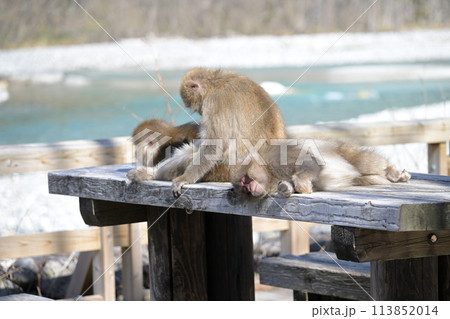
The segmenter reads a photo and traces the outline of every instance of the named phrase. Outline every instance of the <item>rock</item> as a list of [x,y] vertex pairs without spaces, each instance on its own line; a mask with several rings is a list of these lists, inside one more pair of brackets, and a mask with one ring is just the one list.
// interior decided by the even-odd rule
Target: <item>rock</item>
[[5,296],[13,294],[18,294],[23,292],[23,291],[20,286],[19,286],[13,282],[3,276],[4,274],[0,273],[0,296]]
[[10,275],[10,280],[20,286],[25,292],[29,292],[33,291],[34,292],[37,285],[37,277],[39,270],[38,266],[33,258],[21,258],[16,261],[9,269]]
[[75,268],[76,264],[74,260],[69,260],[67,256],[53,255],[55,256],[48,256],[47,260],[44,263],[42,270],[42,279],[48,279],[65,276],[68,276],[72,274]]
[[70,282],[71,276],[62,276],[62,277],[43,279],[42,279],[40,287],[41,289],[42,296],[53,299],[61,299],[65,298],[65,295]]

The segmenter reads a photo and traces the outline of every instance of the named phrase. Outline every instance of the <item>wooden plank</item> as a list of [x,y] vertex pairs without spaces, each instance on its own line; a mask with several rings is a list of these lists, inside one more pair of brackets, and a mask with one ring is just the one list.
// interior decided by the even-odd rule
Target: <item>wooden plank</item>
[[428,172],[431,174],[447,175],[449,167],[447,165],[447,142],[442,142],[440,143],[432,144],[428,144]]
[[127,171],[133,167],[130,163],[117,165],[53,172],[49,174],[49,189],[51,193],[136,204],[178,208],[229,214],[323,223],[345,226],[394,231],[425,230],[437,230],[450,229],[450,177],[440,176],[438,180],[413,179],[406,184],[379,185],[368,187],[352,187],[344,190],[329,192],[316,192],[312,194],[295,194],[287,199],[278,195],[257,201],[249,201],[244,195],[234,192],[229,183],[201,183],[184,186],[186,191],[182,200],[173,198],[171,182],[153,181],[142,183],[130,183],[126,176]]
[[69,141],[53,143],[45,143],[10,145],[0,146],[0,174],[8,174],[55,170],[104,165],[131,162],[133,153],[128,137],[120,137],[111,139],[99,140],[87,140]]
[[388,261],[371,261],[371,279],[370,284],[372,297],[376,300],[391,301],[395,300],[408,301],[423,301],[438,300],[438,261],[437,257],[420,258]]
[[93,265],[93,286],[94,294],[102,295],[106,301],[115,301],[115,281],[114,262],[115,264],[113,246],[113,226],[100,227],[100,236],[101,248],[94,258]]
[[443,255],[450,254],[450,231],[425,231],[403,232],[394,232],[336,226],[332,226],[332,239],[334,243],[335,251],[339,259],[359,262],[363,262],[379,260],[390,260],[414,258]]
[[415,143],[438,143],[450,140],[450,118],[439,119],[419,121],[399,121],[393,122],[361,123],[351,123],[345,122],[314,125],[291,126],[287,128],[288,135],[296,138],[311,137],[349,139],[359,144],[371,146],[380,145]]
[[[76,251],[82,252],[100,250],[99,232],[99,228],[89,228],[87,229],[82,229],[67,231],[41,233],[0,237],[0,259],[13,258],[17,258],[66,253]],[[113,240],[114,246],[127,246],[129,242],[129,236],[128,225],[123,225],[114,228]],[[141,236],[140,242],[143,245],[147,244],[147,236]],[[146,228],[145,224],[138,224],[142,232],[146,232]]]
[[233,301],[239,300],[244,301],[254,300],[253,242],[252,241],[252,217],[227,215],[211,213],[205,213],[206,224],[206,245],[208,296],[208,300]]
[[173,300],[172,277],[172,263],[170,233],[169,224],[168,209],[157,207],[148,207],[148,239],[150,286],[150,300],[155,301],[168,301]]
[[253,232],[258,232],[279,231],[284,231],[289,229],[289,221],[286,220],[272,219],[256,217],[252,217],[252,226]]
[[129,231],[129,242],[127,247],[122,247],[122,271],[123,293],[124,300],[133,300],[140,301],[144,298],[143,275],[142,248],[141,241],[140,224],[129,224],[127,227]]
[[208,300],[207,288],[206,257],[205,224],[204,213],[195,211],[189,214],[185,210],[175,209],[169,209],[170,225],[171,250],[172,256],[172,278],[173,300],[185,301]]
[[281,239],[280,255],[292,254],[299,255],[308,253],[310,250],[309,223],[300,222],[296,221],[290,221],[289,224],[289,230],[281,232],[280,241]]
[[87,295],[89,296],[84,296],[72,298],[59,299],[55,301],[104,301],[104,300],[103,296],[99,295]]
[[336,256],[332,253],[309,253],[309,254],[298,256],[289,255],[281,257],[270,257],[262,260],[259,267],[260,271],[260,283],[268,285],[318,294],[340,297],[357,300],[372,300],[369,294],[370,288],[370,275],[369,264],[358,264],[351,262],[337,260]]
[[20,235],[4,237],[0,237],[0,259],[13,258],[18,258],[32,256],[41,256],[45,255],[66,253],[76,251],[85,251],[100,250],[99,233],[98,229],[81,229],[79,230],[43,233],[24,235]]
[[82,217],[85,223],[92,226],[108,226],[133,223],[146,221],[146,209],[144,205],[136,205],[126,204],[118,202],[95,200],[84,198],[79,198],[80,205],[80,209]]
[[69,286],[66,291],[65,298],[75,298],[83,294],[89,294],[89,291],[85,291],[89,288],[89,286],[92,282],[92,264],[94,257],[98,252],[92,251],[80,253],[76,267],[71,277],[70,281]]
[[11,295],[3,296],[0,297],[0,301],[51,301],[54,299],[50,299],[48,298],[35,295],[33,295],[25,293],[21,293],[19,294],[15,294]]

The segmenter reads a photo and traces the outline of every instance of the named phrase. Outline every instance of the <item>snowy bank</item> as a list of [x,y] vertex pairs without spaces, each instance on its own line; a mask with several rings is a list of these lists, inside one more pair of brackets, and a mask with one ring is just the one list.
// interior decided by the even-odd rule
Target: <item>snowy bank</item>
[[22,79],[45,73],[45,80],[57,80],[60,73],[79,70],[109,70],[125,68],[143,68],[154,71],[156,58],[159,69],[185,69],[197,66],[235,68],[278,67],[286,66],[305,67],[312,65],[336,65],[374,63],[406,63],[436,60],[450,60],[450,30],[419,30],[404,32],[359,33],[347,33],[343,35],[339,33],[288,36],[279,37],[271,36],[216,38],[194,40],[182,38],[165,38],[131,39],[121,40],[116,43],[104,43],[9,50],[0,50],[0,77],[5,77]]

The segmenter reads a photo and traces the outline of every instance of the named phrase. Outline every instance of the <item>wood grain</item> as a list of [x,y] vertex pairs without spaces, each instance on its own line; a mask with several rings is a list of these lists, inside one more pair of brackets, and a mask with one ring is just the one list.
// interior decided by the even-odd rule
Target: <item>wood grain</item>
[[173,300],[177,301],[204,301],[208,300],[207,284],[206,251],[205,230],[205,217],[203,212],[194,211],[188,215],[185,210],[175,209],[170,209],[169,213],[170,221],[170,230],[172,261],[172,278]]
[[[13,258],[17,258],[55,254],[59,254],[77,251],[82,252],[99,250],[101,246],[99,239],[100,233],[99,228],[89,228],[76,230],[33,234],[10,236],[0,238],[0,259]],[[123,225],[114,227],[113,236],[113,240],[114,246],[127,246],[129,243],[129,234],[127,225]],[[142,236],[139,242],[143,245],[147,244],[147,236]],[[146,227],[140,224],[141,232],[146,231]]]
[[289,255],[281,257],[271,257],[263,259],[259,267],[260,271],[260,281],[262,284],[318,294],[358,300],[372,300],[368,293],[370,290],[370,272],[368,263],[361,264],[345,261],[339,261],[333,253],[316,253],[297,256]]
[[208,292],[208,300],[233,301],[241,300],[246,301],[254,300],[253,244],[252,237],[252,222],[251,217],[243,216],[238,216],[210,213],[205,214],[206,237]]
[[[144,299],[143,275],[142,262],[142,251],[140,225],[135,223],[127,225],[129,237],[129,243],[126,247],[122,246],[122,276],[123,296],[123,300],[140,301]],[[143,237],[147,237],[147,234],[143,234]]]
[[332,123],[316,125],[305,125],[288,127],[287,131],[289,135],[297,138],[304,137],[320,137],[346,139],[351,140],[362,145],[383,145],[413,143],[438,143],[450,140],[450,118],[444,118],[442,119],[420,121],[402,121],[374,123]]
[[100,227],[100,238],[101,248],[94,257],[93,262],[93,290],[94,294],[103,296],[105,301],[113,301],[116,299],[115,290],[115,274],[114,267],[115,261],[113,247],[113,226]]
[[391,301],[395,300],[408,301],[423,301],[438,300],[438,257],[421,258],[387,261],[371,261],[371,280],[370,284],[371,290],[371,294],[375,300]]
[[47,171],[61,169],[70,169],[84,167],[123,163],[132,161],[133,151],[128,137],[121,137],[112,139],[98,140],[87,140],[69,141],[53,143],[40,143],[30,144],[8,145],[0,146],[0,174],[27,173],[25,172]]
[[[447,231],[422,231],[400,232],[381,231],[366,229],[332,226],[331,232],[336,254],[339,259],[360,262],[364,262],[378,260],[390,260],[414,258],[443,255],[450,254],[450,233]],[[436,242],[430,240],[431,236],[436,236]]]
[[81,215],[85,223],[91,226],[108,226],[143,222],[147,220],[147,215],[146,206],[142,205],[125,204],[125,203],[95,200],[84,198],[79,199]]
[[141,183],[131,183],[126,177],[127,171],[132,168],[132,163],[54,172],[49,173],[49,189],[51,193],[94,199],[142,205],[150,205],[238,215],[313,222],[345,226],[394,231],[423,230],[439,230],[450,229],[450,177],[441,176],[413,175],[411,182],[386,185],[379,185],[368,187],[352,187],[344,190],[329,192],[318,192],[311,194],[296,194],[287,199],[278,195],[258,201],[246,199],[244,195],[235,193],[229,183],[199,183],[185,186],[186,191],[182,199],[175,200],[172,194],[170,182],[156,181]]
[[168,210],[160,207],[148,207],[148,239],[150,286],[150,300],[155,301],[168,301],[173,300],[172,279],[172,263],[169,221]]

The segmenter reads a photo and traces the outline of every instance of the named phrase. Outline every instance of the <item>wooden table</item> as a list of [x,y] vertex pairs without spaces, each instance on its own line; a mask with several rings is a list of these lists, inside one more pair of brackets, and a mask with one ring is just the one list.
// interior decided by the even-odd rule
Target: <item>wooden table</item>
[[126,172],[132,168],[132,164],[115,165],[60,171],[49,173],[49,193],[80,197],[81,216],[88,225],[105,226],[148,221],[148,235],[152,300],[254,300],[252,236],[251,216],[330,224],[338,258],[360,262],[371,261],[371,295],[376,300],[450,300],[450,177],[415,174],[409,183],[384,186],[356,187],[334,192],[319,192],[307,195],[294,195],[286,199],[277,195],[263,200],[248,200],[233,191],[229,183],[200,183],[186,186],[184,195],[177,199],[173,197],[170,182],[157,181],[142,183],[132,183],[126,179]]

